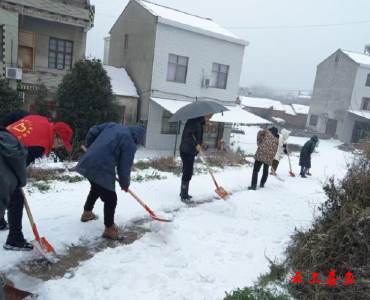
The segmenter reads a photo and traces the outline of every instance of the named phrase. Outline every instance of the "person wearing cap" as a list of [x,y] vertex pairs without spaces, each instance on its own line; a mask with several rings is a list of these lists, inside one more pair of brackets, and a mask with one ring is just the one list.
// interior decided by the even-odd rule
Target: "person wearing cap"
[[[64,146],[68,151],[72,150],[70,142],[73,135],[73,130],[66,124],[62,122],[50,123],[47,118],[36,115],[28,115],[11,124],[6,124],[6,121],[0,122],[4,126],[6,126],[6,130],[19,140],[28,150],[26,165],[27,166],[34,162],[36,158],[40,158],[54,149]],[[10,201],[7,207],[8,211],[9,233],[7,240],[3,247],[5,250],[28,251],[32,250],[33,246],[25,240],[22,231],[22,220],[23,214],[24,198],[19,187],[17,187],[11,196]],[[9,114],[2,119],[15,121]]]

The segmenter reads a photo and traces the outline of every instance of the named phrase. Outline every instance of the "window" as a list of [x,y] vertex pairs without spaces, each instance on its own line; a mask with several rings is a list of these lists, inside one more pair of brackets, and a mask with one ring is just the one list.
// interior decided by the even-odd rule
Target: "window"
[[18,36],[18,61],[21,61],[21,66],[23,69],[30,70],[34,69],[35,51],[35,33],[26,31],[19,31]]
[[69,70],[71,70],[72,66],[73,47],[73,43],[72,41],[62,40],[54,38],[50,38],[49,43],[49,63],[48,65],[50,69]]
[[338,63],[340,58],[340,54],[338,54],[340,53],[336,54],[335,59],[335,61],[333,62]]
[[163,112],[162,121],[161,134],[171,134],[175,135],[178,127],[178,123],[170,123],[167,121],[171,118],[172,114],[169,111],[165,110]]
[[310,120],[310,126],[317,126],[318,120],[318,116],[316,115],[311,115]]
[[364,98],[362,99],[361,110],[365,110],[370,111],[370,98]]
[[370,87],[370,74],[368,74],[367,77],[366,84],[364,84],[368,87]]
[[0,25],[0,61],[3,61],[4,57],[4,52],[3,54],[4,48],[4,30],[3,26]]
[[125,34],[124,45],[124,50],[128,50],[129,36],[129,34]]
[[212,72],[212,87],[223,89],[226,89],[228,74],[229,70],[229,66],[216,63],[213,63]]
[[185,83],[187,74],[188,62],[189,58],[188,57],[180,56],[172,54],[169,54],[168,66],[167,75],[167,81],[171,81],[181,83]]

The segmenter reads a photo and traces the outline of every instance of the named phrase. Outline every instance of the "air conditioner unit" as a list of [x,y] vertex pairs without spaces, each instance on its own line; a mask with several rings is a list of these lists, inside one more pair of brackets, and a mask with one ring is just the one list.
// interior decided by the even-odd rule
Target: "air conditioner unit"
[[23,103],[25,100],[25,93],[23,92],[18,92],[18,96],[21,100],[22,98]]
[[6,78],[20,80],[22,79],[22,69],[16,68],[14,68],[6,67]]
[[210,79],[208,78],[203,78],[202,85],[202,87],[204,87],[208,88],[210,85]]

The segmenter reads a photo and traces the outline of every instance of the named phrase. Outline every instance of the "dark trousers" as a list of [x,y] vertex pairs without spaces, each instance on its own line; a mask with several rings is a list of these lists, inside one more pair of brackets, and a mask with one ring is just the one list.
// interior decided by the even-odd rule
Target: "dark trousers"
[[193,174],[195,157],[193,154],[186,153],[184,152],[180,152],[180,156],[183,164],[183,170],[182,181],[189,182],[191,179]]
[[1,220],[0,218],[0,227],[3,226],[7,225],[6,224],[6,222],[4,216]]
[[272,163],[272,167],[276,172],[279,164],[279,161],[274,159]]
[[18,245],[23,245],[25,241],[22,231],[22,222],[24,202],[24,198],[21,192],[20,188],[16,188],[11,197],[7,207],[8,212],[9,234],[7,240],[7,244]]
[[104,203],[104,223],[106,227],[111,227],[114,223],[114,219],[115,211],[117,204],[117,195],[115,191],[110,191],[91,181],[90,182],[91,186],[90,191],[84,206],[84,211],[92,211],[97,200],[99,197]]
[[260,170],[262,165],[263,165],[263,175],[260,183],[263,184],[267,181],[269,168],[269,165],[260,161],[256,160],[254,164],[252,179],[252,186],[255,187],[257,186],[258,176],[258,174]]
[[309,168],[301,166],[301,170],[300,175],[305,175],[309,169]]

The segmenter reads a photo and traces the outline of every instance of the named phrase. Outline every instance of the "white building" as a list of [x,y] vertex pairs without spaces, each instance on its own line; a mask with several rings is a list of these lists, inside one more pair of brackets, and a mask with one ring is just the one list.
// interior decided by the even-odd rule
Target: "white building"
[[[145,145],[148,149],[168,150],[174,148],[178,126],[167,122],[171,115],[171,107],[168,101],[183,101],[208,100],[235,107],[235,100],[237,95],[245,47],[248,43],[221,27],[211,20],[145,1],[137,0],[131,0],[128,4],[110,32],[109,65],[124,67],[135,83],[140,97],[138,119],[147,122],[147,133]],[[225,118],[225,122],[209,123],[205,130],[205,139],[211,147],[216,147],[219,140],[222,139],[227,142],[230,136],[232,119]],[[248,123],[248,114],[244,123]]]
[[365,139],[370,131],[370,55],[348,51],[344,51],[339,49],[324,61],[318,65],[316,77],[307,124],[308,127],[315,130],[320,133],[324,133],[338,137],[343,142],[359,142]]

